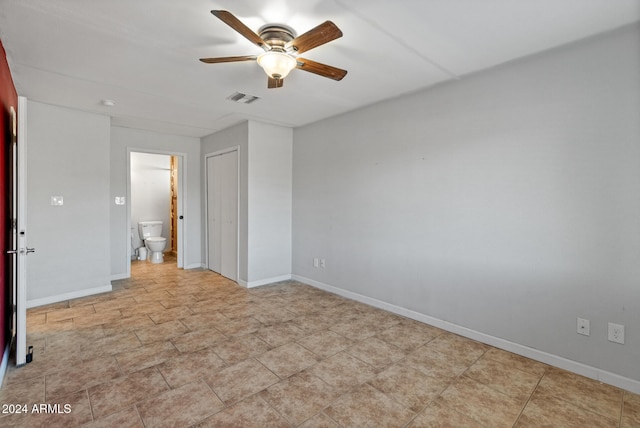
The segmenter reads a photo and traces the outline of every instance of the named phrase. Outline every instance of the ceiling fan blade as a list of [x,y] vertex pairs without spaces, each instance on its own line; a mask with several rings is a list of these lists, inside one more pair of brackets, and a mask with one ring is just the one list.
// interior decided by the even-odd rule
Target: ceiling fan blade
[[346,75],[347,71],[342,69],[317,62],[310,60],[298,57],[296,58],[297,64],[297,68],[301,70],[306,71],[325,77],[338,81],[342,80]]
[[266,51],[270,49],[270,48],[260,36],[248,27],[232,14],[230,12],[223,10],[212,10],[211,13],[218,18],[224,22],[240,34],[253,43],[258,46],[262,48]]
[[283,83],[284,79],[274,79],[270,77],[268,77],[268,88],[278,88],[283,87]]
[[297,37],[285,44],[285,49],[291,48],[298,53],[304,52],[341,37],[343,34],[339,28],[331,21],[325,21],[325,22],[317,26],[303,34]]
[[217,63],[237,62],[244,61],[254,60],[258,57],[254,56],[233,56],[229,57],[225,57],[207,58],[201,58],[200,61],[210,64]]

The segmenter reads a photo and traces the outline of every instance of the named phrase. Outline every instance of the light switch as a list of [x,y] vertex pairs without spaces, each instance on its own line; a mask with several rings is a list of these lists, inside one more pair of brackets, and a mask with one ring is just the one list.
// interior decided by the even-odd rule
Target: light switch
[[63,201],[63,196],[52,196],[51,199],[51,205],[54,206],[63,206],[64,202]]
[[125,202],[126,200],[124,196],[116,196],[115,199],[115,204],[118,205],[125,205]]

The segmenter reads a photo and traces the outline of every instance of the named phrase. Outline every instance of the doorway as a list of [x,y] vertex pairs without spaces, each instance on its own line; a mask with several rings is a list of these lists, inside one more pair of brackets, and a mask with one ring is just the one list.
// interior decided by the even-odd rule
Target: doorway
[[206,191],[207,263],[208,269],[218,273],[234,281],[238,280],[238,243],[239,185],[238,148],[206,155]]
[[165,255],[171,255],[176,257],[167,257],[165,263],[175,263],[179,269],[184,266],[184,215],[185,195],[184,189],[185,165],[185,154],[178,153],[129,149],[128,154],[128,196],[129,202],[128,222],[130,247],[130,255],[128,265],[128,276],[131,276],[131,262],[138,260],[138,249],[144,245],[138,230],[138,222],[158,220],[162,221],[162,237],[166,238]]

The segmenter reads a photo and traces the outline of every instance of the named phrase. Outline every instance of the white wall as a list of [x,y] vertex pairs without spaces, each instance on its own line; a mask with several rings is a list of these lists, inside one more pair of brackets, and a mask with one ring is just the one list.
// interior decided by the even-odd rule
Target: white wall
[[[27,282],[28,307],[34,306],[110,290],[110,271],[109,230],[105,226],[109,224],[109,155],[110,121],[109,117],[29,101],[27,111],[28,140],[27,147],[27,243],[37,251],[28,257]],[[51,206],[51,196],[63,196],[64,206]]]
[[130,161],[131,175],[131,225],[135,230],[135,237],[139,237],[138,230],[138,222],[143,221],[158,220],[163,221],[162,236],[170,240],[171,171],[170,167],[171,159],[170,155],[164,155],[132,152]]
[[248,184],[248,284],[272,282],[291,274],[292,204],[292,129],[258,122],[252,121],[249,124]]
[[[293,168],[293,272],[295,276],[406,309],[637,381],[640,377],[640,47],[638,25],[465,78],[295,130]],[[626,345],[607,342],[607,322],[626,325]],[[591,337],[576,334],[576,317],[591,319]],[[312,267],[313,257],[326,257],[326,269]]]
[[[204,237],[206,218],[204,212],[206,205],[206,195],[204,192],[205,186],[204,181],[206,178],[206,155],[214,153],[231,148],[237,147],[239,152],[239,219],[238,223],[239,231],[238,253],[239,275],[238,281],[247,283],[248,273],[248,240],[247,235],[248,219],[247,200],[248,156],[248,122],[244,122],[239,124],[202,138],[202,161],[203,217],[202,229]],[[202,253],[205,254],[207,242],[203,238],[202,247]]]
[[[125,196],[127,192],[127,179],[128,171],[127,166],[128,150],[143,152],[154,152],[166,154],[179,154],[185,157],[183,197],[186,202],[183,211],[185,228],[184,237],[184,268],[202,267],[202,249],[201,237],[203,233],[201,215],[200,140],[196,138],[177,136],[127,128],[117,127],[111,127],[111,141],[110,164],[111,171],[110,198],[112,202],[116,196]],[[130,246],[130,230],[127,223],[128,200],[127,205],[110,204],[111,226],[111,278],[123,278],[127,276],[127,271],[130,261],[127,257],[127,250]]]
[[251,287],[289,278],[291,274],[292,165],[292,129],[280,126],[250,121],[229,128],[202,139],[203,167],[205,155],[238,146],[240,155],[239,234],[239,283]]

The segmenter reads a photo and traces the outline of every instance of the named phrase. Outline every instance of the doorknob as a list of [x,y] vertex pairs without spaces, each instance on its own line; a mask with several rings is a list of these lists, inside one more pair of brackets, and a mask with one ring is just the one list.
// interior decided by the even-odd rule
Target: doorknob
[[7,249],[6,254],[26,254],[35,252],[35,248],[29,248],[27,247],[25,252],[25,249],[15,250],[8,250]]

